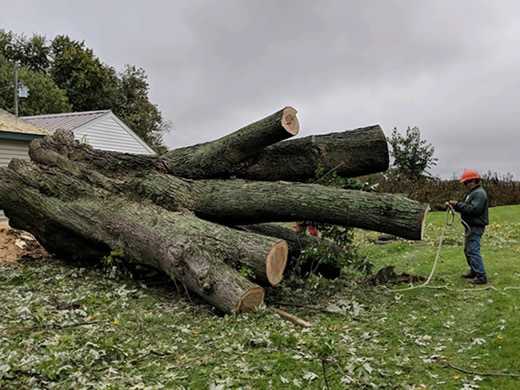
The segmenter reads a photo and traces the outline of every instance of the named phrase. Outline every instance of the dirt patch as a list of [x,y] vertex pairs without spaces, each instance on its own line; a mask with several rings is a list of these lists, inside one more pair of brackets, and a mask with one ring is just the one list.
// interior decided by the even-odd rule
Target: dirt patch
[[382,268],[376,274],[371,276],[364,281],[371,285],[392,284],[409,283],[413,283],[419,281],[424,281],[425,277],[413,275],[405,273],[396,274],[393,265]]
[[48,257],[51,257],[31,234],[25,231],[11,228],[7,223],[0,223],[0,265],[11,264],[16,264],[19,259],[27,257],[37,259]]

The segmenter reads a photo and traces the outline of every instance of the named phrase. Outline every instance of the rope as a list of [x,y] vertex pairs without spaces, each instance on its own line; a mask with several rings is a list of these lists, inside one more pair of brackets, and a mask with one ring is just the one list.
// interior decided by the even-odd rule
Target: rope
[[[417,286],[412,286],[407,288],[399,289],[388,289],[385,285],[385,288],[391,292],[403,292],[425,287],[429,284],[435,272],[439,257],[440,251],[442,244],[446,228],[453,225],[455,218],[455,211],[453,207],[447,202],[446,203],[447,207],[445,217],[445,224],[442,230],[436,255],[431,272],[425,283]],[[461,218],[459,217],[463,225],[466,227],[467,233],[465,233],[466,236],[471,233],[469,225]],[[489,289],[489,286],[484,288],[470,289],[472,291],[485,289]],[[445,286],[436,286],[431,288],[448,288]]]
[[[454,221],[455,216],[455,212],[452,206],[447,203],[448,207],[446,211],[445,218],[445,224],[442,230],[437,251],[436,255],[431,272],[425,283],[421,285],[417,286],[413,286],[408,288],[398,289],[387,289],[393,292],[400,292],[412,290],[424,287],[429,284],[434,274],[438,261],[441,247],[446,229],[448,226],[452,226]],[[451,220],[449,219],[451,215]]]

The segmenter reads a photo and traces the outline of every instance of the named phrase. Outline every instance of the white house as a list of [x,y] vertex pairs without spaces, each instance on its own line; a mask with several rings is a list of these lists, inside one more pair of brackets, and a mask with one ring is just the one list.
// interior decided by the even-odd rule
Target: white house
[[51,133],[58,129],[63,129],[72,131],[76,140],[86,143],[97,149],[137,154],[155,155],[154,150],[150,147],[126,125],[110,110],[95,111],[55,114],[31,116],[25,116],[23,119]]
[[[16,158],[29,160],[28,150],[30,141],[34,139],[43,137],[49,133],[42,129],[32,124],[5,111],[0,109],[0,167],[4,167],[8,165],[12,158]],[[0,222],[8,221],[0,209]]]

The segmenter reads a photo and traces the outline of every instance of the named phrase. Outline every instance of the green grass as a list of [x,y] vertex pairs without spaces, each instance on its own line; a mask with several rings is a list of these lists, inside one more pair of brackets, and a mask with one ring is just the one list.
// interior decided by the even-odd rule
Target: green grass
[[[475,373],[520,374],[517,358],[520,347],[520,291],[520,271],[520,206],[507,206],[490,209],[491,224],[483,239],[483,255],[492,289],[478,290],[459,277],[467,268],[462,250],[463,231],[459,221],[447,229],[435,275],[429,285],[443,288],[423,288],[398,293],[365,284],[361,275],[347,273],[336,282],[310,278],[298,288],[279,287],[268,290],[268,297],[286,303],[277,306],[314,324],[314,328],[304,329],[282,319],[271,309],[272,302],[249,313],[223,316],[195,298],[178,293],[174,287],[158,279],[111,278],[103,269],[83,268],[56,260],[22,262],[18,266],[0,267],[0,389],[15,389],[323,389],[328,384],[330,389],[380,388],[385,389],[514,389],[520,388],[520,378],[466,374],[445,366],[442,361]],[[362,253],[375,264],[374,270],[393,264],[397,271],[427,277],[430,273],[445,219],[443,211],[428,214],[425,240],[421,242],[398,241],[385,245],[372,244],[369,240],[378,235],[359,231],[357,237]]]

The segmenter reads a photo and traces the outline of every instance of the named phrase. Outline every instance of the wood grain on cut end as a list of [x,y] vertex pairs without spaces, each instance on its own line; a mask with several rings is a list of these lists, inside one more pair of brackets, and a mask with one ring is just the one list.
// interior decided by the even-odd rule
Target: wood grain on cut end
[[235,306],[235,312],[243,312],[258,306],[263,303],[264,299],[265,293],[264,289],[260,287],[256,287],[248,290],[239,298]]
[[268,282],[273,286],[277,284],[282,280],[284,271],[287,263],[288,253],[288,243],[284,240],[280,240],[274,244],[267,256],[266,263],[266,274]]
[[294,108],[290,107],[286,107],[283,111],[281,122],[283,128],[289,133],[293,135],[297,135],[299,131],[299,122],[297,116],[296,117],[297,112]]

